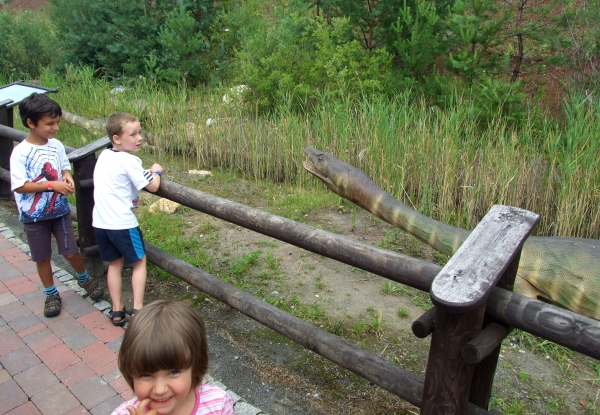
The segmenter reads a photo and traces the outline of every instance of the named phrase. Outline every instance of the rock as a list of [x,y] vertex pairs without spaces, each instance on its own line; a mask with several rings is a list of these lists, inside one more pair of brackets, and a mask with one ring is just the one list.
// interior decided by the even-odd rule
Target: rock
[[188,173],[191,174],[196,175],[200,175],[204,177],[208,176],[212,176],[212,174],[210,171],[202,170],[189,170]]
[[155,213],[161,211],[170,214],[174,213],[177,208],[180,204],[164,198],[162,198],[157,201],[151,204],[149,208],[149,213]]

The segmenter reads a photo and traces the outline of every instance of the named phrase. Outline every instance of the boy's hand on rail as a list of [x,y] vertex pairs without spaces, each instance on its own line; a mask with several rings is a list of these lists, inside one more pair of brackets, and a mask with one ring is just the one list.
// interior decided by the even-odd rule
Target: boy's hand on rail
[[163,171],[163,167],[160,165],[156,163],[155,164],[154,163],[150,169],[150,171],[158,171],[162,173]]

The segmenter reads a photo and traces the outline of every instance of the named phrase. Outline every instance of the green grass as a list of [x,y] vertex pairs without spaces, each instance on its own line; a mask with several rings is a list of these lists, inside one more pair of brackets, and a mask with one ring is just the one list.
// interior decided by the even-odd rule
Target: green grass
[[[520,126],[510,125],[499,118],[484,126],[475,116],[474,102],[469,95],[457,95],[447,98],[452,104],[446,109],[433,108],[421,97],[408,92],[389,99],[378,96],[365,96],[362,100],[334,101],[324,98],[310,114],[300,114],[284,109],[257,118],[255,114],[222,106],[219,94],[204,89],[190,90],[175,88],[156,90],[141,82],[116,97],[108,93],[112,87],[106,80],[96,79],[90,69],[69,67],[63,77],[46,71],[40,78],[40,85],[60,88],[60,93],[52,95],[65,109],[89,119],[105,119],[116,110],[130,111],[139,117],[145,129],[154,133],[154,157],[159,163],[176,156],[186,167],[209,169],[218,174],[226,172],[261,182],[282,184],[268,187],[269,205],[262,208],[295,220],[310,220],[310,210],[325,206],[341,207],[342,211],[352,211],[353,207],[332,194],[302,168],[302,150],[307,144],[328,151],[367,172],[383,188],[395,197],[425,214],[454,225],[472,229],[493,204],[505,204],[524,208],[542,215],[536,234],[600,238],[600,217],[597,206],[600,171],[596,166],[600,143],[600,100],[592,101],[573,95],[563,114],[546,117],[532,107],[530,117]],[[58,135],[67,145],[78,147],[99,137],[63,122]],[[218,121],[208,128],[204,122],[209,117]]]

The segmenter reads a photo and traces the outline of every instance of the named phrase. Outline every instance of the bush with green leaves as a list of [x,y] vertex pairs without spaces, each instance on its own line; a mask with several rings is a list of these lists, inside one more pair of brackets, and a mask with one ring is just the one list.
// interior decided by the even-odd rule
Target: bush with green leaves
[[0,70],[5,78],[9,80],[30,79],[37,78],[44,67],[52,66],[57,58],[57,38],[53,25],[44,13],[28,11],[11,14],[4,12],[0,13],[0,53]]
[[202,83],[207,77],[199,62],[208,48],[206,39],[211,25],[216,15],[216,10],[209,0],[158,0],[150,2],[133,2],[126,0],[51,0],[51,15],[60,34],[60,44],[64,52],[64,63],[89,65],[100,71],[102,75],[112,78],[123,77],[149,76],[159,81],[175,82],[184,79]]
[[269,27],[265,24],[256,28],[255,32],[242,39],[236,61],[236,78],[238,83],[248,85],[257,101],[258,108],[271,109],[278,103],[283,103],[287,106],[307,109],[323,93],[338,97],[355,96],[363,93],[382,92],[391,72],[391,56],[383,48],[366,53],[360,43],[353,38],[348,19],[332,19],[330,24],[321,17],[312,18],[302,13],[292,13],[279,19]]

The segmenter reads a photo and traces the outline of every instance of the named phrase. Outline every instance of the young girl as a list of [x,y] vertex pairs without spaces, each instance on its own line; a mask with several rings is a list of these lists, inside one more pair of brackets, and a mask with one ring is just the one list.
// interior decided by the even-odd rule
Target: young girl
[[232,400],[228,393],[217,387],[201,383],[208,369],[208,350],[204,322],[198,312],[179,302],[160,300],[143,307],[131,322],[125,333],[119,353],[118,361],[119,369],[137,397],[119,406],[111,415],[234,415]]

